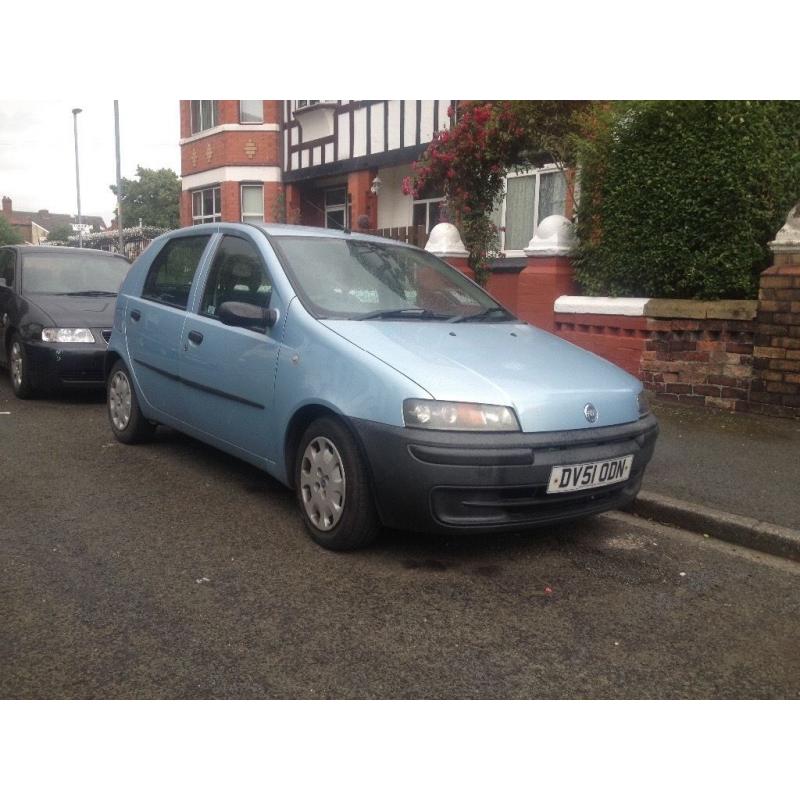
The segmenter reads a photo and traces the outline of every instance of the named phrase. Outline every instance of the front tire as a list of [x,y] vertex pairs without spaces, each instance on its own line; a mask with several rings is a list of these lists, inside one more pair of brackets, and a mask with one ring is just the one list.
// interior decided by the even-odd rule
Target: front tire
[[324,417],[313,421],[302,436],[298,449],[295,468],[295,487],[299,507],[306,529],[313,540],[327,549],[343,551],[365,547],[375,539],[379,532],[380,526],[373,500],[366,464],[355,440],[343,423],[331,417]]
[[12,389],[17,398],[28,399],[33,396],[33,387],[30,381],[27,354],[22,340],[16,332],[12,337],[8,353],[8,363]]
[[134,444],[144,442],[152,438],[155,426],[144,418],[140,409],[129,371],[122,360],[117,360],[113,366],[107,380],[107,407],[112,431],[117,439],[126,444]]

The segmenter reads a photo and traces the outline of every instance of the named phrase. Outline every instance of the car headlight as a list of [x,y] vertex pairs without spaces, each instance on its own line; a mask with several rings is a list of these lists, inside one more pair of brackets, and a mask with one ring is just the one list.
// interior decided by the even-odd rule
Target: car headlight
[[638,394],[638,409],[639,419],[645,416],[650,412],[649,406],[646,395],[644,391],[643,391]]
[[519,431],[520,427],[514,411],[507,407],[495,405],[416,399],[406,399],[403,404],[403,414],[405,426],[435,430],[468,431]]
[[89,329],[81,328],[43,328],[42,333],[42,340],[47,342],[70,343],[93,343],[95,339],[92,333]]

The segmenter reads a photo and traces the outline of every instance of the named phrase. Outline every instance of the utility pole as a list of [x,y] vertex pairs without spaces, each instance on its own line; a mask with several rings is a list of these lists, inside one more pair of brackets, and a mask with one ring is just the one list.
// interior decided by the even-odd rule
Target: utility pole
[[79,247],[82,247],[83,242],[82,219],[81,213],[80,190],[79,167],[78,146],[77,115],[83,111],[79,108],[72,108],[74,127],[75,158],[76,180],[77,201],[78,219]]
[[124,254],[124,247],[122,223],[121,176],[120,142],[119,127],[119,105],[118,100],[114,100],[115,137],[116,155],[116,189],[119,250],[120,254]]

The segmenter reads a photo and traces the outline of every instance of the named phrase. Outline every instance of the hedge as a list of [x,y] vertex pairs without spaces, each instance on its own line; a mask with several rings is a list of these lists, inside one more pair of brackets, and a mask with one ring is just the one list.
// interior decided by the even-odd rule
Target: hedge
[[644,101],[607,106],[594,116],[580,149],[581,180],[577,230],[580,242],[575,259],[578,280],[588,294],[707,299],[756,297],[759,272],[771,263],[767,245],[784,222],[789,209],[800,199],[800,101]]

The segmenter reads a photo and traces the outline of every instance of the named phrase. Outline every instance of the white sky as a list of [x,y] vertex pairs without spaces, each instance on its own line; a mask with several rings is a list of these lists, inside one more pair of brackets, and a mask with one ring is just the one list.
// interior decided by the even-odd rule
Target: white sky
[[[82,214],[99,215],[109,224],[114,214],[115,197],[108,187],[115,183],[115,164],[113,98],[93,99],[75,97],[62,100],[0,100],[0,195],[11,197],[15,209],[23,211],[46,209],[54,213],[77,213],[72,107],[84,109],[78,116],[78,132]],[[133,178],[137,165],[150,168],[168,167],[180,174],[179,131],[179,104],[177,99],[128,100],[120,98],[120,130],[122,177]]]

